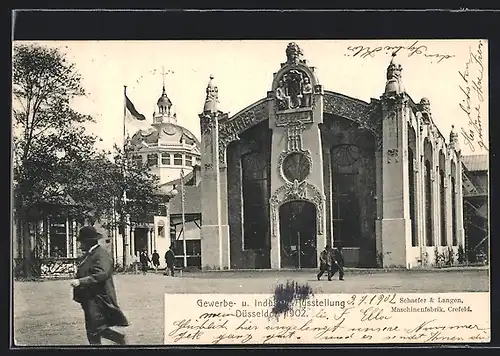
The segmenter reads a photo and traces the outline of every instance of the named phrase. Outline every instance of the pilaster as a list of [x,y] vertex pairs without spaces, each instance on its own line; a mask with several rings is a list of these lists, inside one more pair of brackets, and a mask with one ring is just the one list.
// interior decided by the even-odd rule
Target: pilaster
[[403,267],[409,267],[410,259],[409,249],[411,248],[411,224],[409,210],[409,187],[408,164],[408,142],[407,119],[409,117],[408,98],[404,92],[390,97],[384,95],[382,104],[383,122],[383,197],[382,243],[383,261],[384,267],[394,266]]
[[432,210],[433,222],[432,226],[433,238],[433,246],[440,246],[440,224],[441,226],[440,217],[440,188],[439,165],[439,149],[434,135],[430,135],[431,140],[433,149],[432,150],[431,182],[432,200]]
[[420,251],[420,263],[423,264],[423,256],[425,245],[424,231],[425,227],[425,200],[424,177],[424,150],[423,145],[424,141],[421,132],[421,123],[418,123],[418,127],[416,129],[416,151],[414,157],[415,191],[415,200],[417,224],[416,223],[417,241]]
[[230,238],[229,233],[228,210],[228,199],[227,176],[227,163],[223,163],[219,162],[220,202],[220,225],[221,243],[222,265],[224,269],[230,269],[231,264],[230,261]]
[[[205,153],[201,156],[201,198],[202,220],[201,233],[202,269],[225,269],[229,268],[229,257],[223,258],[224,251],[229,255],[229,249],[222,246],[227,246],[228,241],[222,241],[229,238],[229,234],[223,234],[222,230],[222,208],[221,203],[222,197],[221,192],[222,184],[220,170],[218,136],[218,122],[219,112],[206,111],[200,115],[201,133],[201,151]],[[226,218],[226,227],[227,225],[227,216]]]
[[445,194],[447,207],[446,212],[446,221],[447,243],[448,247],[453,245],[453,232],[452,228],[453,224],[452,219],[454,219],[452,208],[452,197],[451,174],[451,159],[452,155],[448,149],[446,157],[446,161],[445,168],[446,166],[445,179]]
[[463,190],[462,167],[462,163],[460,151],[457,154],[457,165],[456,169],[457,175],[456,179],[457,185],[456,193],[457,195],[456,199],[457,205],[457,217],[456,215],[457,223],[457,234],[458,232],[457,240],[458,244],[465,247],[464,225],[463,206]]
[[382,229],[383,209],[383,160],[384,156],[382,150],[377,150],[375,153],[376,177],[376,214],[375,229],[376,243],[377,257],[378,263],[383,262],[378,259],[383,253]]
[[135,246],[135,226],[131,226],[130,231],[130,254],[134,259],[134,256],[138,256],[136,255]]

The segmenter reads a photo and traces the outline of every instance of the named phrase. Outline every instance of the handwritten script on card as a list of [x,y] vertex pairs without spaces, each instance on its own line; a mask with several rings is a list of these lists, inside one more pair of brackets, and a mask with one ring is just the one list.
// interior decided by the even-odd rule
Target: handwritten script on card
[[465,143],[474,152],[477,147],[489,151],[484,141],[482,124],[481,109],[485,100],[485,93],[487,89],[483,87],[483,83],[485,72],[483,61],[484,55],[484,44],[480,39],[476,48],[469,47],[469,57],[465,65],[464,70],[458,72],[460,76],[460,82],[459,87],[463,94],[463,98],[459,104],[460,107],[467,116],[468,120],[468,128],[461,127],[461,133]]
[[312,296],[304,300],[296,300],[290,309],[285,313],[276,315],[271,312],[275,302],[272,296],[260,294],[233,294],[227,295],[205,294],[166,294],[165,299],[165,344],[193,345],[208,344],[232,344],[241,345],[264,344],[345,343],[478,343],[490,341],[490,330],[489,293],[395,294],[324,294]]
[[358,45],[348,45],[346,56],[364,58],[372,58],[379,54],[393,54],[406,53],[408,57],[425,57],[432,61],[436,61],[437,64],[455,56],[454,54],[444,53],[431,53],[426,45],[417,40],[408,45],[382,45],[373,47]]

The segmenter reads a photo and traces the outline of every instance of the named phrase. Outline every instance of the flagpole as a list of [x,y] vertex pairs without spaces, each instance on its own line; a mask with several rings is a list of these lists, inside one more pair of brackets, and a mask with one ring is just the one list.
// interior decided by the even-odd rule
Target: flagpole
[[[128,260],[131,255],[130,246],[130,218],[129,214],[126,214],[123,228],[123,263],[124,267],[128,267]],[[127,168],[127,159],[128,159],[126,151],[127,140],[126,133],[126,118],[127,114],[126,101],[126,94],[127,86],[124,84],[123,111],[123,153],[124,165],[123,178],[124,180]],[[124,190],[123,195],[123,214],[127,201],[127,192],[128,191]]]
[[185,208],[184,204],[185,204],[184,183],[184,172],[182,168],[181,170],[181,213],[182,225],[183,245],[183,252],[184,250],[183,263],[184,267],[187,267],[187,253],[186,249],[185,228]]

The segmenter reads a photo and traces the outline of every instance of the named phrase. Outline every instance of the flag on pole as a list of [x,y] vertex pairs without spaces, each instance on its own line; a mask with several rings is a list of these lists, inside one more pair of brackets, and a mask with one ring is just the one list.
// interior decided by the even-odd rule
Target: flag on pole
[[131,100],[128,97],[126,89],[127,89],[125,85],[124,90],[124,114],[123,125],[124,145],[126,146],[130,144],[130,140],[131,136],[141,128],[141,123],[145,121],[146,119],[144,115],[138,112]]
[[145,116],[137,111],[134,105],[125,93],[126,108],[129,114],[133,116],[136,119],[140,121],[144,121],[146,119]]

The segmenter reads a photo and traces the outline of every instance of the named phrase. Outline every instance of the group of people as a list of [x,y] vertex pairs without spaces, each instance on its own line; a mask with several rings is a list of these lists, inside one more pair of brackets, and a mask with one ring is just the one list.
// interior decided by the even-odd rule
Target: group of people
[[[100,345],[103,337],[120,345],[128,344],[125,335],[113,329],[114,326],[129,326],[128,320],[118,305],[113,279],[114,262],[110,254],[98,243],[102,236],[94,227],[86,226],[80,230],[77,239],[84,254],[83,259],[78,266],[76,276],[70,283],[73,290],[73,300],[80,304],[84,312],[86,333],[89,343],[93,345]],[[328,244],[320,255],[320,271],[317,276],[318,281],[326,270],[330,282],[338,270],[339,279],[343,281],[344,273],[344,260],[341,246],[334,250]],[[175,256],[172,245],[165,255],[167,269],[173,276]],[[159,253],[155,250],[151,259],[156,270],[159,266]],[[145,254],[141,261],[149,262],[149,257]]]
[[[149,268],[149,263],[152,263],[156,273],[160,266],[160,256],[155,249],[150,259],[146,250],[145,249],[140,252],[139,259],[142,269],[142,271],[145,275]],[[169,249],[164,256],[167,267],[164,274],[170,273],[171,276],[174,276],[174,271],[175,255],[173,251],[173,245],[171,245]]]
[[339,280],[344,281],[344,258],[343,253],[341,245],[334,249],[328,244],[327,244],[324,250],[320,254],[320,271],[317,275],[318,282],[326,271],[327,273],[328,281],[331,281],[333,276],[339,271]]

